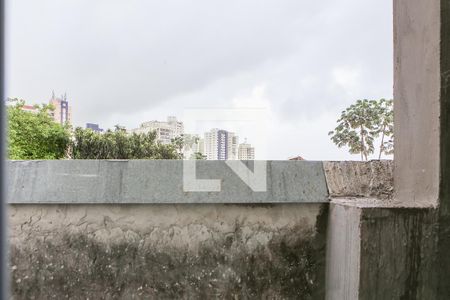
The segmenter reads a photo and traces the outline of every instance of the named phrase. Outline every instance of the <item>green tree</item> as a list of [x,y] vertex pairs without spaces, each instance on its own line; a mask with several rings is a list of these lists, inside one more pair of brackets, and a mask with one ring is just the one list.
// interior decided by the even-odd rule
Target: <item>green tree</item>
[[393,149],[393,101],[384,99],[378,100],[365,100],[359,100],[342,112],[340,117],[337,121],[338,124],[334,131],[329,132],[332,141],[340,148],[344,146],[349,147],[350,154],[360,154],[362,160],[367,160],[369,155],[374,153],[375,149],[374,143],[375,139],[381,136],[381,141],[379,149],[379,159],[382,153],[391,154]]
[[127,133],[125,128],[120,126],[116,125],[114,130],[108,130],[103,133],[94,132],[90,129],[76,128],[73,135],[73,141],[71,146],[72,150],[72,155],[74,159],[180,159],[176,146],[171,144],[165,145],[157,142],[155,132],[144,133],[140,134],[133,133],[131,134]]
[[393,141],[394,143],[394,121],[393,100],[381,99],[378,103],[378,110],[379,108],[378,117],[379,115],[378,124],[378,129],[377,135],[381,135],[381,140],[378,159],[381,159],[381,155],[384,153],[386,155],[392,155],[394,148]]
[[65,157],[66,151],[70,142],[70,131],[69,126],[62,126],[54,121],[49,114],[54,108],[49,105],[35,105],[36,112],[23,111],[23,107],[25,103],[23,100],[13,99],[9,99],[13,104],[7,106],[8,127],[8,159],[22,160],[45,159],[60,159]]
[[181,135],[176,137],[172,139],[171,140],[172,145],[177,149],[178,155],[182,160],[183,156],[183,150],[185,146],[185,139],[183,134]]

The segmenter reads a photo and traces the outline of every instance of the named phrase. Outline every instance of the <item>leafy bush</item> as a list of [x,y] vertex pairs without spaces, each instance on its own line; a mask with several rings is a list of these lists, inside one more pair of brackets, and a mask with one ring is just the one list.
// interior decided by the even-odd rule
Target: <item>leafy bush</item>
[[137,133],[128,134],[124,128],[116,125],[115,130],[108,130],[102,134],[89,129],[75,128],[73,140],[71,147],[72,157],[75,159],[179,159],[180,156],[174,144],[165,145],[157,142],[155,132],[136,134]]
[[36,111],[32,112],[23,110],[24,100],[11,99],[15,104],[7,107],[8,119],[8,158],[16,160],[55,159],[67,158],[80,159],[178,159],[182,158],[181,152],[178,151],[180,146],[177,142],[167,145],[157,142],[155,131],[144,134],[128,134],[124,127],[116,126],[114,130],[108,130],[104,133],[95,132],[90,129],[76,128],[72,133],[69,125],[63,126],[57,123],[51,118],[50,113],[54,108],[49,105],[35,105]]
[[49,114],[53,107],[46,105],[36,106],[36,112],[23,111],[24,101],[14,99],[15,104],[7,107],[8,125],[8,158],[18,160],[49,159],[59,159],[64,157],[68,146],[70,142],[70,131],[68,126],[62,126],[54,121]]

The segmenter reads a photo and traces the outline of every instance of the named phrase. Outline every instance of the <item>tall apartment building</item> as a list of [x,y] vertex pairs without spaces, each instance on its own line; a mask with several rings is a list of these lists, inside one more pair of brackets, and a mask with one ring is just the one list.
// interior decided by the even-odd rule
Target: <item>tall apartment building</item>
[[227,159],[236,160],[238,159],[238,153],[239,137],[233,133],[232,132],[231,138],[229,138],[230,145],[229,150],[229,151],[231,154],[229,158]]
[[[67,95],[65,94],[59,98],[56,97],[54,91],[51,96],[53,97],[49,100],[49,104],[53,105],[54,110],[49,112],[49,116],[56,122],[62,125],[67,124],[65,123],[71,124],[72,118],[72,109],[67,100]],[[40,112],[39,106],[25,104],[22,106],[22,110],[27,112],[36,113]],[[8,98],[8,102],[13,102],[16,100]]]
[[245,142],[241,144],[240,143],[238,150],[238,159],[241,160],[254,160],[255,158],[255,148],[251,146],[252,145]]
[[232,132],[215,128],[204,134],[204,139],[203,141],[204,145],[204,149],[203,153],[208,160],[236,160],[238,157],[237,149],[238,145],[238,137]]
[[49,102],[54,108],[54,111],[50,113],[50,115],[54,120],[54,121],[63,125],[67,123],[67,124],[71,124],[72,118],[72,109],[67,100],[67,95],[65,94],[59,98],[55,97],[55,93],[53,91],[52,96],[52,97]]
[[184,127],[183,122],[178,121],[176,117],[172,116],[169,116],[166,122],[162,121],[157,121],[155,120],[147,122],[141,124],[139,128],[133,129],[130,131],[133,133],[147,133],[155,130],[157,137],[157,141],[163,144],[170,144],[173,138],[181,136],[184,132]]

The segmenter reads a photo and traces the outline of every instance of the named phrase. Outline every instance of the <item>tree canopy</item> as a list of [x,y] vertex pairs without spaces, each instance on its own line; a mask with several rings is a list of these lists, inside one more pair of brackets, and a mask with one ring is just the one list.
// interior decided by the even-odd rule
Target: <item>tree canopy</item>
[[393,153],[393,100],[379,99],[381,100],[358,100],[353,104],[342,112],[340,117],[337,121],[338,124],[334,131],[329,132],[331,139],[339,148],[347,146],[351,154],[360,154],[362,160],[367,160],[369,155],[375,153],[375,147],[374,143],[377,138],[381,137],[379,149],[379,160],[381,157],[382,153],[389,155]]
[[182,158],[179,141],[166,145],[159,143],[154,132],[139,134],[134,133],[130,134],[126,132],[125,128],[117,125],[114,130],[108,130],[102,134],[89,129],[84,129],[79,127],[72,131],[69,125],[62,126],[51,118],[50,113],[54,108],[50,105],[36,105],[33,112],[24,110],[25,101],[16,99],[9,99],[13,104],[7,106],[8,124],[8,158],[16,160],[57,159],[67,158],[80,159],[178,159]]
[[31,112],[23,110],[24,100],[12,99],[11,101],[16,103],[7,107],[8,127],[7,125],[8,135],[8,159],[22,160],[45,159],[59,159],[64,157],[70,141],[70,131],[68,126],[63,126],[57,123],[50,117],[49,112],[54,109],[49,105],[35,105],[35,112]]
[[71,145],[71,156],[75,159],[177,159],[181,158],[177,150],[176,145],[172,144],[165,145],[157,142],[155,132],[144,133],[138,134],[134,133],[128,134],[124,127],[116,125],[114,130],[108,130],[103,133],[96,132],[90,129],[76,128],[73,134],[73,141]]

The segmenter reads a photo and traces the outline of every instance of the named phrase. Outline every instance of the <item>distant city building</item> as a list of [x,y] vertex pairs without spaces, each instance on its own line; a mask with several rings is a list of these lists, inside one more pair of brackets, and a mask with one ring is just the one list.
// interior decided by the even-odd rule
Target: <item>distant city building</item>
[[255,148],[251,146],[252,145],[245,142],[241,144],[240,143],[238,150],[238,159],[241,160],[254,160],[255,158]]
[[291,157],[287,160],[299,160],[297,161],[301,160],[304,160],[304,158],[300,156],[294,156],[296,157]]
[[238,145],[238,137],[232,132],[215,128],[204,134],[204,143],[203,147],[204,149],[203,153],[208,160],[236,160],[238,157],[237,149]]
[[157,137],[157,141],[163,144],[170,144],[173,138],[181,136],[184,132],[184,126],[182,122],[177,121],[177,118],[173,116],[169,116],[166,122],[160,121],[155,121],[157,120],[146,122],[141,124],[139,128],[133,129],[130,131],[133,133],[148,133],[155,130]]
[[[34,113],[38,113],[39,111],[39,106],[35,105],[31,105],[25,104],[21,107],[21,110],[28,112]],[[23,101],[26,102],[24,100],[20,100],[17,98],[7,98],[6,101],[6,105],[9,106],[17,104],[19,101]]]
[[206,157],[205,152],[205,142],[204,138],[200,138],[198,141],[198,152],[202,154]]
[[[53,106],[54,110],[49,112],[49,116],[56,122],[62,125],[66,123],[71,124],[72,115],[71,114],[71,108],[68,103],[66,94],[60,97],[62,98],[56,98],[53,91],[52,96],[53,97],[49,100],[49,104]],[[41,110],[39,105],[34,105],[24,104],[21,109],[26,112],[37,113]],[[8,98],[7,102],[13,102],[17,101],[17,99]]]
[[32,105],[23,105],[21,109],[24,111],[31,112],[31,113],[35,113],[39,112],[39,109],[36,107]]
[[[237,160],[238,158],[238,153],[239,137],[234,133],[229,133],[229,145],[228,150],[231,155],[229,155],[228,159],[233,160]],[[230,135],[231,134],[231,138]]]
[[51,117],[53,118],[55,122],[59,123],[62,125],[66,124],[71,124],[72,116],[71,110],[71,106],[69,106],[69,102],[67,100],[67,95],[65,94],[59,98],[55,97],[55,93],[53,91],[52,96],[52,97],[49,102],[54,108],[54,111],[50,113]]
[[103,132],[103,128],[102,130],[99,126],[99,124],[91,123],[87,123],[86,126],[87,129],[91,129],[96,132]]

